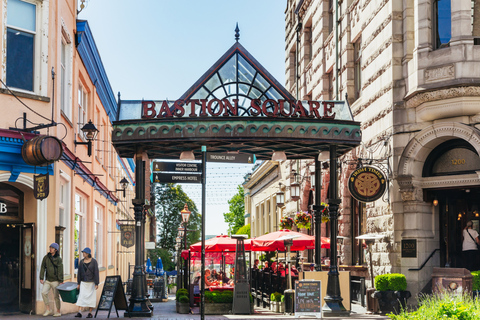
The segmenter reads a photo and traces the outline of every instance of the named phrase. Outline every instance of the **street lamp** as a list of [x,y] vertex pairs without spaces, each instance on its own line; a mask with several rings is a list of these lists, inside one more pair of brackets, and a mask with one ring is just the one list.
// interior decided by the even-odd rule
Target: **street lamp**
[[127,179],[124,176],[123,178],[120,182],[121,189],[116,189],[116,191],[123,191],[123,196],[125,199],[126,193],[126,189],[129,183]]
[[84,138],[88,141],[86,142],[79,142],[75,140],[74,143],[76,145],[87,145],[88,149],[88,156],[90,157],[92,153],[92,142],[96,137],[99,131],[92,122],[90,119],[89,122],[82,127],[81,130],[83,132]]
[[[187,226],[189,218],[191,213],[188,209],[188,205],[186,204],[185,203],[184,209],[180,212],[181,214],[182,219],[184,228],[183,229],[184,245],[184,249],[187,249]],[[184,288],[187,289],[188,279],[188,265],[189,261],[184,262]]]

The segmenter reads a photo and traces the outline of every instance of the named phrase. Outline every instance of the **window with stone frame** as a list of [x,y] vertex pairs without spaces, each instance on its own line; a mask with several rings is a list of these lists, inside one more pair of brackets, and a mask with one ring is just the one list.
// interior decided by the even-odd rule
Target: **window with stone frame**
[[442,48],[449,47],[451,38],[451,22],[452,18],[451,13],[451,0],[434,0],[433,3],[432,13],[433,15],[432,19],[433,43],[433,48],[438,49]]
[[84,125],[88,122],[88,93],[82,85],[79,85],[78,94],[78,121],[77,119],[78,125],[78,134],[81,139],[84,140],[84,136],[81,129],[82,129]]
[[328,81],[327,85],[328,95],[325,100],[334,100],[334,91],[333,74],[333,70],[328,73],[327,72],[328,78],[327,82]]
[[6,65],[6,84],[11,87],[28,91],[34,91],[35,47],[35,40],[37,32],[36,4],[18,0],[8,0],[7,5]]
[[361,40],[361,37],[355,42],[354,43],[354,83],[355,97],[354,95],[355,100],[359,98],[361,94],[362,82],[362,71],[361,67],[362,63]]
[[60,74],[59,78],[60,94],[60,107],[65,117],[71,120],[72,118],[72,102],[71,95],[72,87],[71,89],[72,77],[72,48],[71,37],[66,30],[62,27],[62,36],[60,42]]
[[329,35],[334,29],[334,6],[335,0],[328,0],[328,29]]

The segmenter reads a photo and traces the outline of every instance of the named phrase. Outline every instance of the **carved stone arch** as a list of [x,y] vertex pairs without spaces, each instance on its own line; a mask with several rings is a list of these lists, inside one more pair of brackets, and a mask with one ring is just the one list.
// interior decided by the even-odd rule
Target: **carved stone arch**
[[467,142],[480,154],[480,132],[478,129],[456,122],[447,122],[443,123],[438,123],[425,128],[412,138],[405,148],[400,159],[397,172],[399,176],[406,176],[421,177],[424,164],[430,152],[443,142],[453,139],[461,139]]

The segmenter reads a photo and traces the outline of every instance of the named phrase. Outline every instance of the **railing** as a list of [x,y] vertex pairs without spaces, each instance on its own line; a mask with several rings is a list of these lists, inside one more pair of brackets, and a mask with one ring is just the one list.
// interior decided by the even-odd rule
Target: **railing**
[[427,263],[433,256],[436,252],[440,250],[439,248],[438,248],[434,250],[429,256],[423,264],[418,268],[410,268],[407,270],[412,271],[419,271],[423,269],[423,268]]

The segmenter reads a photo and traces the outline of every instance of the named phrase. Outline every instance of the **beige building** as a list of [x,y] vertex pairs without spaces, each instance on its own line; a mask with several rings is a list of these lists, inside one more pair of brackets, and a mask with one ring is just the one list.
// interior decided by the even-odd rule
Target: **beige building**
[[[365,264],[366,252],[356,235],[373,234],[380,236],[373,246],[373,275],[390,272],[405,273],[411,294],[429,290],[433,267],[466,267],[468,262],[462,259],[462,231],[468,221],[472,219],[477,230],[479,224],[480,134],[479,127],[480,101],[479,42],[480,18],[479,1],[463,0],[400,1],[380,0],[339,1],[337,8],[335,0],[289,0],[286,9],[286,88],[300,100],[345,100],[346,94],[355,120],[362,123],[362,145],[340,160],[340,195],[342,202],[340,209],[339,234],[347,238],[340,246],[341,264],[350,265]],[[374,202],[360,202],[351,196],[347,182],[351,172],[360,166],[370,165],[381,169],[389,180],[384,196]],[[279,181],[272,179],[271,193],[251,201],[252,235],[266,232],[272,228],[262,224],[272,219],[263,219],[262,203],[272,199]],[[286,179],[285,175],[278,169],[278,179]],[[338,13],[338,34],[334,22]],[[264,164],[260,168],[271,166],[275,164]],[[252,179],[262,172],[257,170]],[[280,212],[270,210],[280,217]],[[322,173],[330,174],[328,168]],[[311,187],[303,184],[304,190]],[[414,249],[408,251],[407,245]],[[256,214],[260,210],[260,219]]]
[[[121,275],[123,282],[130,278],[129,266],[134,264],[134,247],[126,248],[121,246],[119,225],[133,220],[132,200],[135,196],[134,165],[133,160],[120,158],[111,144],[112,123],[117,115],[117,103],[93,39],[93,35],[86,21],[77,20],[78,1],[3,0],[0,9],[0,21],[2,28],[0,78],[2,82],[0,92],[0,222],[0,313],[17,311],[40,314],[44,311],[39,273],[42,260],[52,242],[59,242],[64,265],[64,281],[76,281],[77,263],[83,247],[90,247],[100,266],[100,285],[97,296],[101,293],[105,277],[109,275]],[[57,161],[46,163],[40,161],[35,165],[27,163],[22,155],[22,146],[39,135],[50,136],[48,145],[42,145],[41,140],[34,147],[37,156],[60,156]],[[34,192],[39,190],[34,183],[34,175],[49,173],[49,193],[44,200],[34,198]],[[99,132],[92,142],[90,153],[82,129],[90,120]],[[62,303],[62,313],[77,311],[74,304]],[[155,236],[147,224],[146,240]],[[124,178],[129,182],[125,189],[119,183]]]

